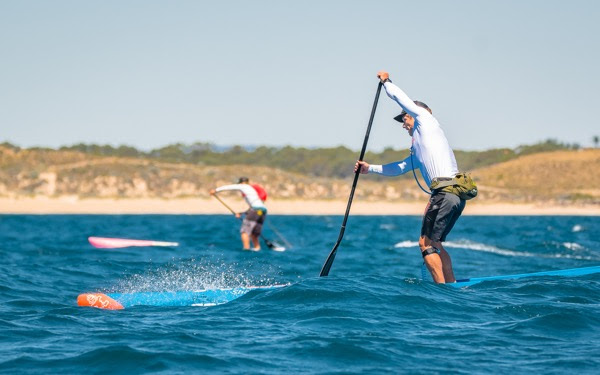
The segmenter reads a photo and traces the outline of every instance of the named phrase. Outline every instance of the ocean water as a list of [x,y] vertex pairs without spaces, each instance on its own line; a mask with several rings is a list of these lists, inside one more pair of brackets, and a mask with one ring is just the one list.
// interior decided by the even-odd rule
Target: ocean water
[[[242,252],[238,236],[238,222],[230,216],[146,215],[2,215],[0,225],[0,372],[12,374],[142,373],[329,374],[377,373],[436,374],[542,373],[546,374],[597,373],[600,366],[600,274],[570,278],[553,277],[485,282],[461,290],[421,280],[421,259],[417,246],[421,218],[414,216],[351,216],[329,278],[318,278],[319,272],[338,235],[342,216],[270,216],[264,236],[282,243],[281,236],[294,246],[283,253],[264,248],[259,252]],[[530,272],[600,265],[600,217],[487,217],[465,216],[460,219],[447,242],[458,278]],[[227,304],[209,307],[172,307],[138,306],[116,312],[76,306],[77,295],[84,292],[165,291],[290,283],[286,288],[253,291]],[[87,241],[88,236],[122,237],[180,242],[178,248],[95,249]]]

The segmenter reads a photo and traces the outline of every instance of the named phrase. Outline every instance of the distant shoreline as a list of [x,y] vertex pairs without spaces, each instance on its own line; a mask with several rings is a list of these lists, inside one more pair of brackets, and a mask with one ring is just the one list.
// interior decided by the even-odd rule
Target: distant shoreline
[[[39,197],[29,197],[27,198],[0,198],[0,214],[229,214],[226,208],[214,199],[191,198],[183,199],[82,199],[75,197],[61,197],[57,198]],[[464,215],[511,215],[600,216],[600,205],[564,206],[539,204],[487,203],[475,201],[467,203]],[[266,203],[271,215],[344,215],[348,201],[334,200],[279,200],[271,199]],[[355,199],[350,213],[354,215],[422,215],[427,202],[396,202],[380,201],[366,202]],[[237,211],[245,211],[245,204],[239,200],[231,200],[227,202]]]

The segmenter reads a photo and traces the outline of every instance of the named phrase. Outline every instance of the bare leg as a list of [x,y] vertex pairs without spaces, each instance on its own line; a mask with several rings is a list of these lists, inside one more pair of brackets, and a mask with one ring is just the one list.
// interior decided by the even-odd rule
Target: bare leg
[[440,250],[440,256],[442,263],[444,277],[446,282],[455,282],[456,280],[453,272],[453,268],[451,258],[448,252],[446,251],[441,242],[432,242],[432,246]]
[[252,236],[251,234],[251,239],[254,247],[252,248],[255,250],[260,250],[260,243],[259,238],[258,236],[253,234]]
[[244,250],[249,250],[250,248],[250,239],[248,234],[244,232],[241,233],[241,238]]
[[[426,265],[432,276],[433,280],[437,283],[446,283],[445,274],[443,268],[443,260],[441,256],[435,252],[424,257],[424,261]],[[432,243],[430,239],[426,236],[421,236],[419,243],[420,248],[422,252],[431,247],[432,247]]]

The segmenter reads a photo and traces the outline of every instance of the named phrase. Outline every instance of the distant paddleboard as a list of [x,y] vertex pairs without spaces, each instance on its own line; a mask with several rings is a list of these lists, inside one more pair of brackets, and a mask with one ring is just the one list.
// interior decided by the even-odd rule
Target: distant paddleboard
[[158,246],[165,247],[174,247],[180,245],[176,242],[168,242],[147,240],[129,239],[117,238],[95,237],[88,237],[88,241],[89,241],[91,245],[97,248],[111,248],[138,247]]
[[77,302],[79,306],[95,307],[103,309],[118,310],[135,306],[212,306],[226,303],[236,299],[244,295],[252,290],[268,290],[287,286],[288,284],[281,285],[241,287],[220,289],[211,289],[195,291],[151,292],[121,293],[86,293],[78,295]]
[[459,288],[472,285],[486,281],[501,280],[508,280],[546,276],[552,276],[573,277],[593,274],[600,273],[600,266],[594,266],[592,267],[588,267],[569,269],[551,271],[547,271],[530,273],[507,275],[474,278],[458,280],[456,283],[447,283],[446,285]]

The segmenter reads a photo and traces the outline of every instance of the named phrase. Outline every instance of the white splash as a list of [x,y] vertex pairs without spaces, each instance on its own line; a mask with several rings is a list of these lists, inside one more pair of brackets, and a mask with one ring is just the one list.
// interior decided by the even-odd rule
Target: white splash
[[570,250],[576,251],[579,251],[584,249],[584,247],[577,243],[573,242],[565,242],[561,245]]
[[198,262],[193,259],[153,270],[148,270],[144,273],[128,276],[119,282],[111,289],[123,293],[127,293],[151,291],[197,291],[209,289],[218,289],[253,286],[258,285],[269,285],[274,283],[272,279],[265,277],[252,277],[238,265],[233,263],[213,263],[205,261]]

